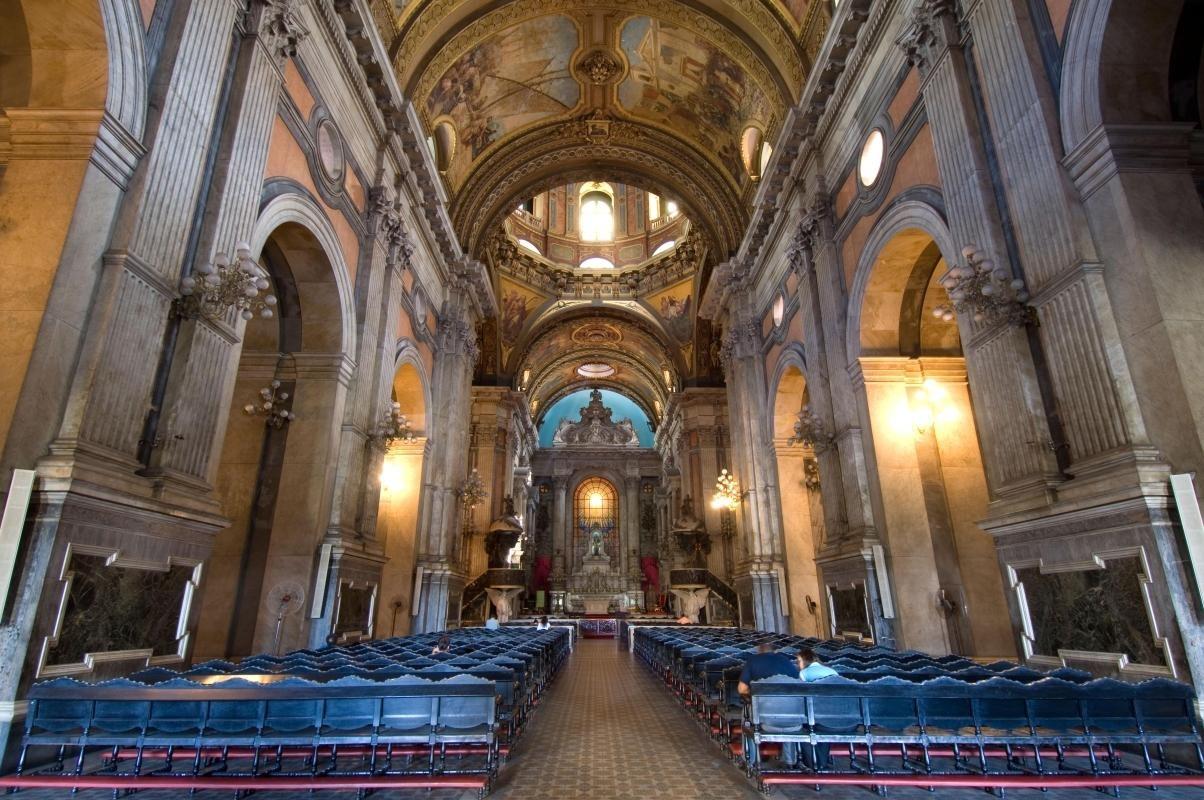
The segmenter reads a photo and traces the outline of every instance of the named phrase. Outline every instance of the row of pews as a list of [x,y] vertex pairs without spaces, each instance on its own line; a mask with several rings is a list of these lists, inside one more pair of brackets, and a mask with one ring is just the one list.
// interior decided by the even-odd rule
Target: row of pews
[[469,629],[451,632],[448,650],[433,653],[442,634],[428,634],[245,659],[239,662],[208,661],[181,672],[154,667],[120,679],[91,684],[61,677],[31,687],[19,765],[14,774],[0,778],[4,787],[109,788],[116,790],[225,788],[241,792],[276,789],[352,789],[441,788],[476,789],[483,797],[538,700],[571,652],[571,631],[561,628],[548,631]]
[[[1146,786],[1204,786],[1204,764],[1194,690],[1189,686],[1162,678],[1129,684],[1071,669],[1043,672],[1004,661],[983,665],[959,656],[933,656],[852,642],[803,638],[757,631],[712,628],[642,627],[634,632],[633,650],[675,693],[682,703],[764,790],[775,785],[863,785],[882,791],[891,786],[999,789]],[[743,663],[763,642],[788,655],[808,646],[840,676],[807,683],[792,675],[753,681],[747,701],[736,691]]]

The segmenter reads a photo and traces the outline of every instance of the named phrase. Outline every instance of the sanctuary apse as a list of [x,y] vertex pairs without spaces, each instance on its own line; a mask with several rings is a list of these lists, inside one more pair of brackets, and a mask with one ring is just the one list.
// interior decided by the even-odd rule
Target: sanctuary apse
[[1204,533],[1197,522],[1204,454],[1204,138],[1200,125],[1204,5],[1198,0],[669,0],[652,5],[621,0],[191,0],[0,0],[0,240],[4,342],[0,362],[0,740],[21,725],[31,684],[57,675],[96,680],[135,670],[468,626],[497,613],[681,613],[711,622],[1138,678],[1160,676],[1204,684]]

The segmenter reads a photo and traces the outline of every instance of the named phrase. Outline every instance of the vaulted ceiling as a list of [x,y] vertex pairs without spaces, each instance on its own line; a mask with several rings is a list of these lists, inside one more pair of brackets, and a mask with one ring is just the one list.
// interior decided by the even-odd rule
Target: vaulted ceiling
[[[764,142],[773,143],[805,82],[829,21],[831,0],[470,0],[410,0],[383,24],[398,80],[424,120],[450,200],[451,219],[466,253],[489,264],[502,313],[481,325],[482,354],[476,379],[511,384],[526,391],[537,417],[560,397],[582,386],[607,386],[628,395],[657,420],[670,392],[689,384],[712,385],[722,380],[717,357],[718,332],[697,316],[697,302],[713,265],[736,252],[749,220]],[[519,203],[549,188],[588,181],[606,181],[644,189],[676,202],[691,224],[686,246],[638,265],[595,275],[518,250],[502,225]],[[581,375],[579,367],[603,363],[605,375]]]
[[752,127],[771,143],[805,81],[814,33],[826,24],[827,0],[611,0],[412,0],[399,14],[392,50],[398,79],[444,150],[441,166],[450,195],[452,220],[466,250],[479,257],[504,217],[521,199],[550,186],[576,180],[617,180],[676,198],[721,255],[735,250],[742,237],[755,184],[741,160],[745,134]]

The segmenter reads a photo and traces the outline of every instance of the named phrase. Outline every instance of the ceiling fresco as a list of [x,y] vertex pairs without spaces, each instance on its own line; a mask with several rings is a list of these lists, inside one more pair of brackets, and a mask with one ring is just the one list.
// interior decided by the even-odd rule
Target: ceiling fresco
[[[714,265],[738,251],[749,221],[759,179],[741,159],[741,141],[750,125],[774,143],[788,111],[800,98],[832,5],[806,0],[475,0],[407,0],[389,31],[389,50],[396,77],[432,135],[448,195],[448,213],[466,255],[490,264],[500,313],[480,324],[482,352],[476,375],[483,383],[522,385],[534,409],[592,383],[625,394],[654,416],[678,387],[721,385],[717,331],[698,317],[699,296]],[[505,235],[505,223],[519,203],[543,191],[586,180],[622,184],[675,200],[692,225],[666,258],[582,278],[542,257],[497,257],[498,241],[515,248]],[[656,220],[638,221],[639,208],[621,229],[644,234],[643,251],[658,246]],[[614,373],[588,381],[577,370],[585,363],[605,364]],[[527,231],[545,249],[553,245],[550,226]]]
[[[475,229],[485,217],[493,228],[497,211],[528,195],[558,164],[567,170],[595,165],[604,180],[643,178],[675,189],[684,202],[744,220],[756,186],[740,162],[740,136],[749,125],[757,126],[772,140],[806,80],[807,67],[799,19],[812,16],[806,0],[729,0],[704,6],[679,0],[664,0],[652,6],[644,0],[499,0],[484,6],[471,0],[417,0],[405,5],[391,49],[398,80],[415,101],[429,131],[453,128],[455,145],[440,157],[457,231],[475,254],[491,232]],[[572,149],[562,154],[550,140]]]
[[768,97],[737,62],[699,34],[649,17],[635,17],[624,24],[620,38],[621,48],[630,66],[628,75],[618,86],[618,99],[623,109],[636,116],[667,127],[694,141],[723,164],[733,181],[741,183],[747,180],[740,155],[740,138],[745,128],[752,124],[764,130],[770,129],[773,114]]
[[462,55],[438,79],[426,100],[425,109],[430,127],[445,119],[452,124],[456,137],[455,151],[446,175],[453,187],[460,185],[472,163],[491,145],[511,131],[572,110],[581,98],[581,86],[569,71],[570,57],[578,45],[579,36],[574,21],[562,15],[532,19],[503,30]]

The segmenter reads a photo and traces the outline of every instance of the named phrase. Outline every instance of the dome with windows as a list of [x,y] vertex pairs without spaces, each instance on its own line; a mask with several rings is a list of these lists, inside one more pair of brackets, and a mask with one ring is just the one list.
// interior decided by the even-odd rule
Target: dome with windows
[[671,252],[688,231],[689,223],[676,200],[648,190],[612,181],[595,180],[562,184],[523,201],[509,216],[505,228],[517,245],[556,263],[587,270],[620,269],[636,265]]

